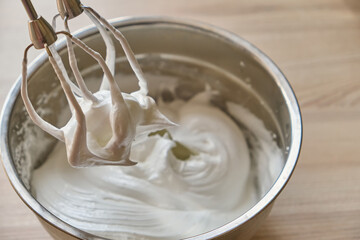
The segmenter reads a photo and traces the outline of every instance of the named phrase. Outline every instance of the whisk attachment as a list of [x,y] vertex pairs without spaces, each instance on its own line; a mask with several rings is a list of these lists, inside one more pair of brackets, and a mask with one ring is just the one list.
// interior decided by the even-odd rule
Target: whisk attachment
[[122,47],[128,60],[131,67],[135,74],[138,79],[138,82],[140,89],[136,92],[137,94],[146,95],[148,94],[148,88],[146,78],[145,78],[142,70],[128,42],[123,34],[117,29],[113,26],[104,18],[92,8],[87,6],[83,6],[84,10],[89,12],[91,14],[112,33],[114,37],[118,40]]
[[[57,0],[58,12],[60,13],[53,17],[52,25],[55,30],[56,26],[56,20],[60,15],[64,22],[64,26],[66,31],[70,32],[68,21],[69,20],[79,15],[85,10],[83,6],[79,0]],[[109,36],[104,26],[91,14],[87,11],[85,11],[86,14],[89,18],[95,25],[98,29],[105,43],[106,47],[106,63],[114,76],[115,70],[115,48],[112,40]],[[108,82],[105,74],[101,83],[100,89],[102,90],[106,89],[107,90],[109,89]],[[73,52],[72,47],[72,43],[67,39],[68,52]],[[75,64],[72,64],[73,67],[76,67]],[[77,71],[74,68],[73,71]]]
[[[57,139],[64,142],[65,141],[64,136],[61,130],[51,124],[47,122],[42,118],[41,118],[32,105],[28,95],[27,84],[27,54],[30,49],[30,48],[34,46],[34,44],[30,44],[25,50],[22,65],[22,75],[21,90],[21,94],[25,107],[26,108],[30,118],[31,118],[33,122],[43,130],[51,135]],[[50,50],[47,52],[51,54]]]
[[[136,164],[129,159],[131,146],[136,134],[144,130],[138,131],[137,125],[145,129],[159,129],[175,125],[159,112],[154,100],[147,95],[147,84],[139,65],[131,49],[123,35],[102,18],[92,9],[80,5],[82,11],[74,11],[70,14],[68,2],[80,3],[76,1],[61,0],[64,12],[59,13],[63,18],[66,31],[55,32],[48,23],[38,25],[43,31],[36,31],[37,24],[33,25],[38,36],[34,42],[25,49],[23,64],[21,92],[25,107],[34,123],[60,141],[65,142],[68,161],[73,167],[86,167],[98,165],[132,165]],[[49,56],[49,60],[60,82],[70,108],[72,116],[67,124],[62,128],[58,128],[47,122],[38,115],[29,98],[27,88],[27,52],[32,46],[45,49]],[[68,25],[68,20],[83,11],[86,12],[98,27],[108,48],[106,61],[100,54],[89,47],[83,42],[71,34]],[[110,30],[120,42],[129,61],[139,81],[140,90],[130,94],[122,93],[114,78],[114,68],[115,60],[114,47],[105,29],[106,28]],[[105,88],[93,93],[89,91],[78,68],[74,51],[73,43],[97,61],[104,73]],[[70,66],[78,86],[71,81],[61,59],[54,46],[58,34],[62,34],[66,37]],[[23,0],[24,5],[32,21],[46,21],[38,17],[29,0]],[[53,37],[48,39],[47,35]]]
[[[67,20],[75,17],[76,16],[72,13],[76,12],[79,16],[83,10],[94,24],[95,24],[104,40],[107,50],[106,61],[112,73],[114,73],[115,63],[115,49],[112,42],[111,38],[107,35],[106,29],[118,40],[122,47],[128,60],[131,67],[139,81],[139,85],[140,89],[137,93],[143,95],[147,95],[148,93],[147,81],[146,80],[139,64],[136,59],[134,54],[129,44],[123,34],[118,30],[114,27],[104,18],[92,8],[88,6],[84,6],[79,0],[57,0],[58,6],[58,10],[60,15],[64,20],[66,30],[70,32],[67,25]],[[108,89],[106,78],[105,76],[100,89]],[[81,7],[82,11],[78,10]]]

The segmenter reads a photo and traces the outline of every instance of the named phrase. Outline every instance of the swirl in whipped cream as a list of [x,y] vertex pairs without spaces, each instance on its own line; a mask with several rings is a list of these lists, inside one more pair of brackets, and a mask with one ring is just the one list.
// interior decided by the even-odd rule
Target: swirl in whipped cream
[[[160,104],[159,110],[172,121],[180,125],[168,128],[168,132],[162,136],[158,134],[139,134],[132,145],[130,158],[138,164],[129,167],[111,166],[77,169],[71,167],[66,161],[66,152],[63,144],[58,144],[43,165],[33,173],[32,188],[37,200],[52,213],[66,222],[82,230],[104,237],[116,239],[177,239],[197,235],[221,226],[237,218],[249,209],[267,192],[278,176],[283,166],[283,158],[279,149],[262,122],[245,109],[234,103],[228,102],[227,107],[231,117],[210,103],[211,92],[204,92],[185,102],[181,100]],[[175,145],[175,140],[181,142],[194,153],[185,160],[180,160],[175,157],[172,150]],[[245,136],[233,119],[239,121],[254,135],[250,141],[254,141],[250,150]]]

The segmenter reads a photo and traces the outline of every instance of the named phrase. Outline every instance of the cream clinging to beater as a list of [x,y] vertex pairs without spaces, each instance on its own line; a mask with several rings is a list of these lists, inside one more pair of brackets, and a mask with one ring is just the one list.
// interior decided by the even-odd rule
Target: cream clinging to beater
[[[67,1],[63,0],[57,0],[60,14],[64,21],[66,31],[55,32],[51,26],[43,18],[38,16],[29,0],[22,0],[30,18],[29,25],[30,36],[33,43],[26,48],[24,55],[21,92],[24,103],[31,119],[42,129],[66,144],[68,162],[74,167],[84,167],[98,165],[135,165],[129,158],[132,141],[139,132],[138,126],[148,130],[156,130],[173,125],[157,108],[155,101],[148,94],[147,84],[140,67],[131,49],[124,36],[93,9],[82,5],[78,0]],[[29,99],[27,89],[27,52],[33,46],[38,49],[45,48],[49,56],[49,60],[59,79],[72,113],[72,117],[64,127],[58,128],[48,123],[37,114]],[[108,49],[105,61],[101,55],[90,48],[83,42],[69,33],[68,20],[80,14],[84,11],[99,29]],[[130,94],[122,93],[114,79],[115,57],[112,41],[104,28],[109,30],[120,43],[138,80],[139,90]],[[96,60],[104,72],[104,78],[99,91],[93,94],[88,90],[77,65],[73,47],[73,43],[83,50]],[[61,60],[54,46],[58,33],[66,36],[70,66],[75,78],[77,86],[71,81]]]

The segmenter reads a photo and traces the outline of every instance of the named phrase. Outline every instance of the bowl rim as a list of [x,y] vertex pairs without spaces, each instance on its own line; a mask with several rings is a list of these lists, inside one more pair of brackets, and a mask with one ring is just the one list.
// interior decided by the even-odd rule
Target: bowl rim
[[[273,78],[280,90],[282,94],[289,112],[291,127],[291,144],[286,162],[278,178],[270,189],[261,200],[245,213],[234,220],[226,224],[215,229],[186,239],[192,240],[209,239],[220,236],[232,231],[260,213],[276,199],[288,182],[298,161],[302,143],[303,127],[301,114],[298,102],[294,92],[288,81],[284,75],[274,62],[255,46],[237,35],[221,28],[209,24],[191,20],[174,17],[156,16],[130,17],[113,18],[110,22],[118,28],[127,26],[157,24],[166,24],[172,26],[179,26],[198,30],[210,34],[215,35],[237,46],[244,48]],[[11,115],[16,99],[20,95],[21,75],[12,87],[5,101],[0,117],[0,152],[4,169],[11,184],[18,195],[27,206],[39,217],[57,229],[79,239],[106,239],[84,231],[74,227],[61,220],[44,208],[30,193],[26,188],[18,175],[9,150],[8,128]],[[46,53],[41,53],[28,67],[28,76],[31,76],[47,59]],[[76,31],[73,35],[79,38],[88,37],[98,32],[95,26],[89,26]],[[63,49],[66,45],[65,38],[56,44],[57,49]]]

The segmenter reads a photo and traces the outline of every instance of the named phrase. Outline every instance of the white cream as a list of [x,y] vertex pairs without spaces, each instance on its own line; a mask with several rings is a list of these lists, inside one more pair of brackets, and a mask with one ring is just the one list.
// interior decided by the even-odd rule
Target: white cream
[[[276,179],[283,165],[283,159],[280,151],[261,121],[240,106],[233,103],[227,103],[229,113],[253,133],[251,154],[243,133],[230,117],[209,102],[209,91],[198,95],[188,102],[177,100],[169,104],[160,104],[159,109],[170,119],[180,125],[168,129],[173,139],[169,140],[169,135],[159,136],[138,135],[132,146],[130,158],[139,164],[130,167],[110,166],[76,169],[68,165],[64,145],[59,143],[44,164],[33,173],[32,188],[37,199],[45,208],[64,221],[80,229],[100,236],[117,239],[176,239],[193,236],[211,230],[227,223],[241,215],[253,206],[269,189]],[[188,160],[182,161],[175,158],[171,150],[174,146],[174,140],[183,143],[194,153]],[[257,157],[251,159],[251,155]]]

